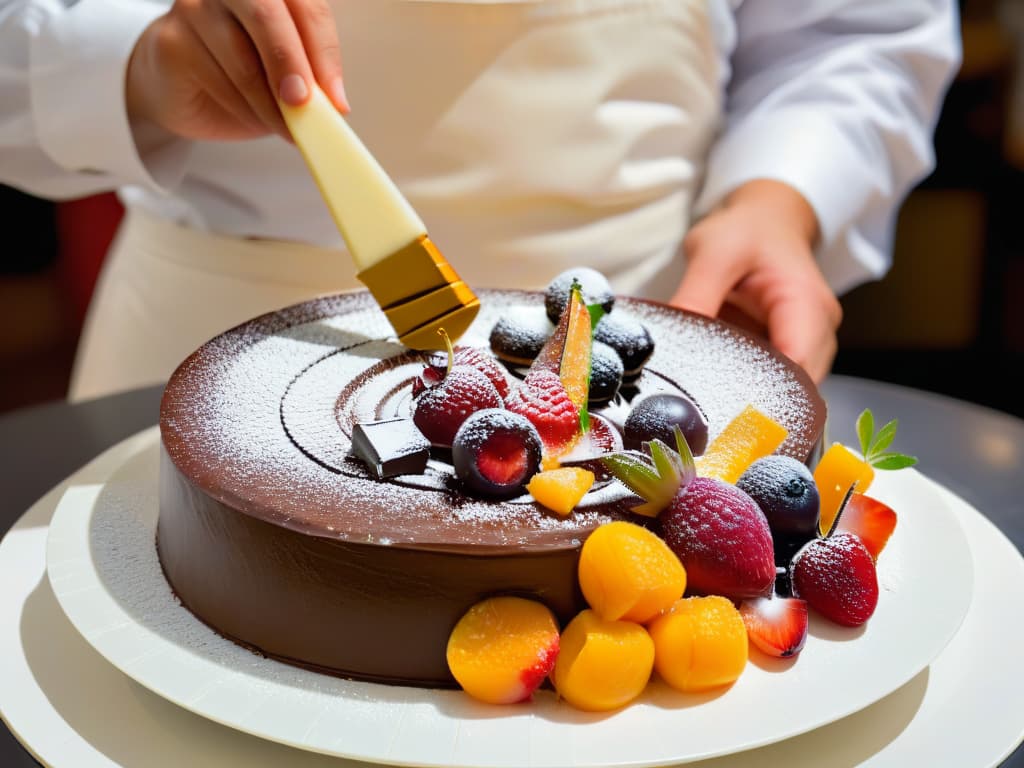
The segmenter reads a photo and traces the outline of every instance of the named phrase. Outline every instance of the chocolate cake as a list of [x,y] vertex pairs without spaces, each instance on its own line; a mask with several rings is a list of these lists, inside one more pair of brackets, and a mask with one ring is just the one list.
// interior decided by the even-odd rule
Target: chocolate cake
[[[267,656],[333,675],[397,684],[452,686],[444,651],[451,628],[472,604],[493,594],[519,594],[543,600],[564,623],[584,606],[575,578],[580,542],[600,523],[626,517],[636,500],[616,482],[600,483],[566,519],[545,510],[526,496],[493,502],[464,494],[443,458],[432,457],[425,472],[382,480],[349,454],[354,425],[409,414],[412,381],[422,367],[421,358],[397,344],[386,318],[367,293],[356,293],[312,301],[255,319],[210,341],[186,360],[168,382],[161,408],[160,510],[157,545],[165,576],[184,605],[219,633]],[[747,404],[753,404],[790,430],[780,452],[810,462],[821,448],[825,405],[804,371],[742,331],[708,319],[642,301],[621,299],[613,311],[638,317],[654,337],[655,350],[635,386],[639,392],[684,392],[696,401],[708,419],[710,440]],[[486,346],[490,328],[510,307],[543,303],[540,293],[482,292],[482,312],[460,343]]]

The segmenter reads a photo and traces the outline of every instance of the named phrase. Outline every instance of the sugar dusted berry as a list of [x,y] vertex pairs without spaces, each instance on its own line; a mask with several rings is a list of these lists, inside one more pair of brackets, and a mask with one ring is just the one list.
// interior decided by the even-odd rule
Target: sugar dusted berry
[[508,704],[528,700],[534,691],[549,675],[559,654],[559,634],[555,618],[547,607],[536,601],[510,596],[488,598],[473,606],[456,625],[450,636],[446,653],[449,669],[456,680],[469,695],[485,703]]
[[643,367],[654,351],[655,343],[646,326],[633,316],[619,312],[613,312],[604,316],[595,327],[593,335],[594,340],[608,344],[618,353],[623,363],[625,381],[635,380],[641,373]]
[[624,372],[623,363],[617,352],[608,345],[600,342],[593,342],[591,350],[591,363],[589,397],[590,405],[596,405],[610,402],[618,392],[622,382]]
[[798,552],[791,565],[791,582],[794,595],[807,601],[808,605],[826,618],[841,625],[853,627],[861,625],[871,617],[877,605],[879,590],[874,560],[862,542],[853,533],[837,532],[827,538],[815,539]]
[[757,460],[739,478],[736,485],[754,499],[765,515],[772,533],[776,564],[785,565],[800,547],[818,535],[819,497],[816,484],[810,471],[804,464],[788,456],[771,455]]
[[456,476],[473,492],[492,498],[506,498],[522,492],[524,484],[538,471],[542,456],[542,442],[536,429],[524,416],[499,408],[491,408],[475,412],[465,420],[454,437],[452,448],[452,457]]
[[474,368],[467,366],[454,366],[438,385],[423,390],[414,400],[413,421],[422,433],[434,446],[451,446],[459,426],[474,412],[488,408],[501,408],[502,399],[494,386],[484,375]]
[[558,374],[551,371],[539,370],[530,372],[518,388],[510,393],[506,406],[509,411],[522,415],[537,428],[547,453],[558,453],[569,447],[580,431],[579,410],[571,400]]
[[574,267],[559,274],[549,284],[545,293],[545,308],[547,316],[553,323],[557,323],[569,300],[569,291],[575,280],[580,286],[584,302],[588,305],[600,305],[605,313],[611,312],[614,304],[615,297],[607,278],[595,269],[584,267]]
[[770,595],[775,577],[775,567],[772,540],[767,521],[754,500],[736,487],[712,478],[697,477],[677,496],[659,518],[663,537],[686,568],[689,589],[696,593],[723,595],[736,600]]

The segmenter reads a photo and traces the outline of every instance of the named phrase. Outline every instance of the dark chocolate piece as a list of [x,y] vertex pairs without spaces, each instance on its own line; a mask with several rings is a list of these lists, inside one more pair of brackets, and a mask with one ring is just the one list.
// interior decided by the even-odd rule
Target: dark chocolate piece
[[397,418],[378,421],[358,423],[353,427],[351,454],[364,462],[380,480],[401,475],[421,474],[425,471],[431,444],[410,419]]

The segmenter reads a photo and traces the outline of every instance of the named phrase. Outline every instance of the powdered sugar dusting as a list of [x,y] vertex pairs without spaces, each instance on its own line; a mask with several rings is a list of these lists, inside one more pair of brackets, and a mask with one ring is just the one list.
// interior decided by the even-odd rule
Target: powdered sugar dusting
[[[613,510],[599,513],[591,499],[567,519],[551,515],[532,503],[500,503],[470,498],[459,492],[435,461],[424,482],[376,481],[360,463],[348,457],[350,442],[345,427],[349,419],[384,418],[408,407],[407,380],[416,367],[415,357],[407,355],[369,388],[352,391],[350,385],[372,369],[386,368],[404,350],[394,340],[385,318],[366,293],[315,300],[257,320],[213,340],[185,362],[167,387],[162,417],[165,446],[178,467],[207,492],[225,503],[241,505],[288,527],[320,535],[363,541],[391,541],[395,546],[482,547],[540,544],[569,546],[591,527],[628,511],[632,498],[613,499]],[[713,323],[655,305],[622,300],[614,310],[630,312],[647,324],[657,345],[649,366],[679,382],[707,413],[712,437],[753,397],[753,404],[797,433],[812,412],[802,385],[779,361],[747,339]],[[496,319],[511,306],[537,306],[539,294],[482,294],[484,308],[461,343],[483,346]],[[787,452],[807,454],[810,445],[786,445]]]

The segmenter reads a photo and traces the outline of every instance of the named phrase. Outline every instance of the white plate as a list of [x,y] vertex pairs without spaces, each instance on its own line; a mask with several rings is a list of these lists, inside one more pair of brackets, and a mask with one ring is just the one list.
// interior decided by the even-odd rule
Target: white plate
[[[354,762],[290,749],[217,725],[152,694],[112,667],[81,637],[62,612],[45,577],[45,544],[52,514],[65,489],[83,490],[105,482],[112,472],[151,443],[151,433],[143,433],[105,453],[38,501],[0,543],[0,681],[0,716],[41,763],[58,768],[179,768],[185,764],[193,768],[279,768],[357,768]],[[766,747],[698,764],[702,768],[751,768],[769,765],[822,768],[859,765],[903,767],[909,764],[991,766],[1001,761],[1024,738],[1024,672],[1014,640],[1024,635],[1024,612],[1006,608],[1024,604],[1024,562],[1016,549],[986,519],[952,494],[928,482],[960,520],[972,554],[975,578],[974,596],[962,627],[938,659],[890,695],[858,713],[804,735]]]
[[53,592],[74,626],[102,656],[143,686],[193,712],[239,730],[285,744],[337,756],[396,764],[471,766],[560,766],[661,765],[731,753],[791,737],[853,713],[901,687],[936,657],[958,628],[973,595],[970,551],[955,516],[923,477],[913,472],[882,475],[871,492],[900,511],[900,523],[880,561],[881,598],[873,619],[861,630],[842,629],[823,621],[813,622],[806,648],[795,662],[753,662],[730,690],[688,697],[653,684],[640,701],[614,714],[596,715],[578,712],[545,691],[529,706],[495,707],[478,704],[459,692],[415,689],[338,680],[258,657],[218,636],[177,604],[163,578],[153,543],[157,510],[158,435],[151,430],[121,464],[98,483],[72,486],[60,501],[50,527],[46,564]]

